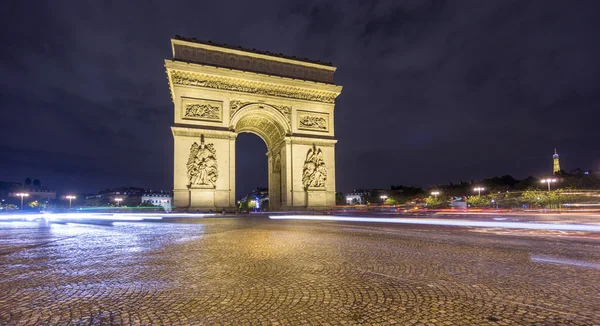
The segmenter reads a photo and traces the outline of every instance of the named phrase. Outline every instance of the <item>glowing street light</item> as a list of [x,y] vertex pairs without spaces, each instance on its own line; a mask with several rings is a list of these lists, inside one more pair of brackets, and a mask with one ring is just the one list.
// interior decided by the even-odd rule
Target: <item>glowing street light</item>
[[433,195],[436,199],[437,197],[440,193],[439,191],[434,191],[430,193],[432,194],[430,195]]
[[77,196],[70,195],[68,195],[64,198],[69,199],[69,209],[71,209],[72,200],[77,198],[75,197]]
[[548,187],[548,191],[552,191],[551,190],[550,184],[553,183],[557,182],[557,179],[549,178],[547,179],[542,179],[541,182],[543,183],[547,183]]
[[481,187],[477,187],[472,190],[479,192],[478,193],[478,197],[479,196],[481,195],[481,191],[485,190],[485,188]]
[[114,200],[116,201],[118,206],[120,206],[120,204],[123,200],[123,198],[115,198]]
[[385,203],[385,202],[388,197],[387,195],[381,195],[380,198],[381,198],[383,203]]
[[14,195],[21,197],[21,208],[19,209],[23,210],[23,199],[24,197],[28,197],[30,195],[27,193],[17,193]]

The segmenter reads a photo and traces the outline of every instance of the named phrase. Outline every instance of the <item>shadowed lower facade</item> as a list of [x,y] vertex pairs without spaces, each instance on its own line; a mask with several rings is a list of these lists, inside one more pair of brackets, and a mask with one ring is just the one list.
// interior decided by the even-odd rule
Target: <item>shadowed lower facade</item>
[[333,77],[336,68],[327,64],[217,45],[188,39],[172,38],[173,58],[165,61],[174,108],[174,123],[172,130],[174,141],[174,206],[181,208],[208,210],[231,210],[235,208],[235,142],[238,133],[246,132],[258,135],[267,145],[270,208],[275,209],[293,210],[326,208],[335,205],[335,157],[334,114],[335,99],[341,92],[342,87],[334,84]]

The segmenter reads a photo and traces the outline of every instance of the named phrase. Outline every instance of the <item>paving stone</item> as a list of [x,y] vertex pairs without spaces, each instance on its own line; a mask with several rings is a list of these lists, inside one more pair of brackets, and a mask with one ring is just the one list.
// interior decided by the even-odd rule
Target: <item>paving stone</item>
[[120,223],[114,226],[88,226],[29,223],[0,223],[0,325],[102,325],[106,324],[165,325],[231,324],[276,325],[585,325],[600,324],[600,272],[597,268],[535,262],[530,259],[533,254],[596,263],[600,261],[599,240],[576,237],[479,232],[466,228],[287,221],[274,221],[262,218],[216,219],[175,220],[170,223]]

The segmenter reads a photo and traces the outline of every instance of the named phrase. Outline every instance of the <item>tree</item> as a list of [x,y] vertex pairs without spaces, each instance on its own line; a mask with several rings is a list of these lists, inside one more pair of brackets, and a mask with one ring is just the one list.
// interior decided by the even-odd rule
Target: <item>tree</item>
[[34,179],[33,181],[33,185],[39,187],[41,186],[41,183],[39,179]]
[[547,194],[548,192],[537,190],[532,189],[528,189],[522,193],[522,198],[524,202],[529,204],[530,207],[542,207],[543,205],[547,200]]
[[385,204],[388,205],[395,205],[397,204],[397,200],[393,198],[390,197],[385,200]]
[[343,194],[339,192],[336,192],[336,205],[342,205],[346,204],[344,198]]
[[39,203],[36,199],[35,201],[33,201],[29,203],[28,204],[29,207],[32,208],[38,208],[40,204]]
[[491,204],[491,198],[488,196],[471,196],[467,197],[467,204],[471,207],[484,207]]
[[448,207],[448,200],[444,197],[442,196],[438,197],[430,196],[426,198],[425,202],[427,207],[430,208],[443,208]]
[[25,184],[28,186],[30,186],[32,182],[31,178],[29,177],[28,176],[25,180]]
[[18,209],[18,206],[13,204],[7,204],[1,207],[3,207],[3,210],[8,211],[13,211]]

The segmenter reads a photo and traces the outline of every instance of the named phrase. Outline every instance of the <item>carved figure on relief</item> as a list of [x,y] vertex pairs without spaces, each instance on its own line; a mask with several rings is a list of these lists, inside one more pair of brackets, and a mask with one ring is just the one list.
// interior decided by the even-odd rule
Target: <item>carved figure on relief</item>
[[187,172],[189,185],[190,187],[199,186],[214,186],[218,177],[218,168],[217,164],[216,151],[213,144],[205,144],[203,135],[202,134],[200,146],[198,143],[194,142],[191,147],[187,165]]
[[185,117],[213,119],[216,120],[220,119],[219,110],[219,106],[213,106],[209,104],[187,104],[185,108]]
[[307,154],[303,168],[302,180],[304,188],[320,188],[324,187],[327,179],[327,170],[324,159],[322,150],[319,147],[318,149],[314,143],[312,148],[308,150]]
[[326,119],[322,117],[312,116],[305,116],[301,118],[300,122],[301,126],[308,128],[316,129],[320,129],[324,130],[327,129],[326,120]]

